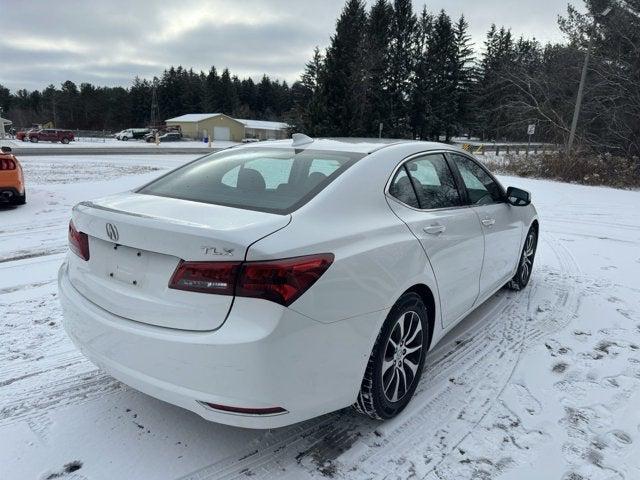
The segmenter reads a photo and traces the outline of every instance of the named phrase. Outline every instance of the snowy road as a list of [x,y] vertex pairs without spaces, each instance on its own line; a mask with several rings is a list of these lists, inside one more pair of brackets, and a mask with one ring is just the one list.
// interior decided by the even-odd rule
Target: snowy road
[[195,156],[136,155],[129,157],[24,157],[30,200],[24,208],[0,210],[0,479],[215,479],[254,476],[258,478],[423,479],[530,479],[595,480],[640,478],[640,233],[640,193],[504,177],[504,182],[530,189],[541,216],[541,240],[532,283],[523,293],[500,291],[447,336],[427,358],[425,374],[412,403],[399,418],[382,424],[364,419],[347,410],[275,431],[250,431],[208,423],[196,415],[136,392],[98,371],[76,351],[63,332],[54,277],[66,251],[66,230],[71,206],[81,200],[131,188]]

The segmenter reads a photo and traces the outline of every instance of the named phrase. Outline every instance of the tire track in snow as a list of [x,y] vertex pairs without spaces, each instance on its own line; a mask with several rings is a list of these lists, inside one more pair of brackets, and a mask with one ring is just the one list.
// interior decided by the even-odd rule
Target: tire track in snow
[[[331,449],[333,453],[348,449],[354,436],[363,437],[369,436],[376,437],[375,430],[380,427],[380,423],[355,414],[349,408],[340,412],[331,414],[299,424],[270,432],[238,454],[203,468],[184,477],[184,479],[230,479],[252,474],[262,478],[281,478],[285,474],[281,470],[311,457],[316,464],[323,460],[322,452]],[[437,370],[441,376],[453,371],[460,360],[470,356],[474,356],[477,349],[488,343],[489,332],[483,331],[481,335],[473,336],[466,341],[451,342],[442,357],[438,359]],[[506,304],[501,298],[489,313]],[[429,375],[428,371],[436,368],[429,366],[424,375]]]
[[[202,468],[182,478],[200,480],[237,478],[252,475],[262,478],[299,478],[301,473],[313,476],[329,475],[338,478],[406,478],[412,475],[426,476],[434,472],[452,450],[471,434],[493,407],[510,380],[523,350],[541,338],[566,324],[579,306],[579,296],[571,284],[580,271],[568,252],[554,237],[541,239],[550,246],[560,265],[560,273],[539,268],[524,296],[501,291],[481,308],[482,313],[459,338],[436,348],[428,355],[422,380],[410,405],[400,418],[383,424],[360,417],[346,410],[296,425],[266,433],[242,451],[228,458]],[[555,297],[554,308],[540,312],[532,301],[542,288],[549,288]],[[422,446],[420,452],[425,460],[422,466],[405,460],[405,452],[415,450],[417,445]],[[566,319],[558,323],[558,317]]]
[[24,420],[44,416],[51,410],[87,402],[99,397],[122,390],[126,387],[119,382],[98,370],[75,375],[49,383],[36,385],[34,389],[21,392],[20,396],[15,396],[0,408],[0,426],[11,424]]

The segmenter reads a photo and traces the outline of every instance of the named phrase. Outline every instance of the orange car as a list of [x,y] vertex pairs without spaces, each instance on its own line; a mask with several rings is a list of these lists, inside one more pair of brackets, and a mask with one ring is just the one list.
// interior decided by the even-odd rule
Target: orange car
[[22,168],[16,157],[11,152],[11,148],[2,146],[0,154],[0,205],[6,204],[21,205],[26,204],[26,193],[23,172]]

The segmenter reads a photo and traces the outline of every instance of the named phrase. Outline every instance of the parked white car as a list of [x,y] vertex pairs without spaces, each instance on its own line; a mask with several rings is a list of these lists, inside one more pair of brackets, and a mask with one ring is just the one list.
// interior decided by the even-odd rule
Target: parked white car
[[150,133],[150,130],[145,128],[129,128],[131,129],[126,129],[119,132],[115,134],[115,139],[122,141],[127,141],[133,139],[142,139],[146,135]]
[[506,190],[479,162],[461,149],[438,143],[347,140],[315,140],[295,134],[294,139],[241,146],[198,159],[134,191],[75,205],[69,229],[71,253],[59,271],[59,288],[67,333],[90,360],[113,376],[140,391],[195,412],[211,421],[251,428],[280,427],[352,405],[359,411],[378,420],[397,415],[409,402],[420,379],[425,355],[452,327],[504,285],[519,291],[529,282],[537,244],[539,224],[528,193],[512,187]]

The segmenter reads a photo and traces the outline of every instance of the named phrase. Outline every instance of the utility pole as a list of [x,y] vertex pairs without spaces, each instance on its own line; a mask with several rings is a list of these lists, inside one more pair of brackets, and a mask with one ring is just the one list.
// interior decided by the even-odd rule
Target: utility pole
[[2,116],[4,113],[2,108],[0,108],[0,139],[4,139],[5,137],[5,127],[4,120]]
[[[590,57],[593,44],[593,36],[594,36],[597,23],[595,16],[589,37],[587,49],[581,74],[581,78],[578,90],[571,127],[567,148],[567,153],[570,154],[572,150],[573,145],[583,97]],[[604,17],[610,13],[612,7],[608,7],[602,12],[601,16]]]
[[154,78],[152,88],[152,96],[150,116],[150,128],[157,128],[160,122],[159,108],[157,94],[157,83],[158,85],[157,79]]

